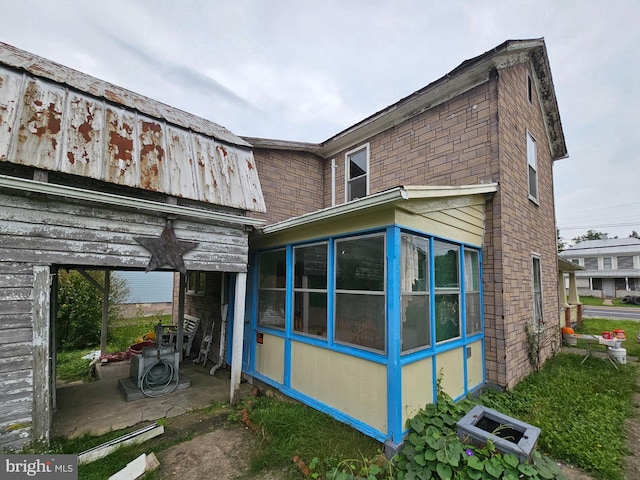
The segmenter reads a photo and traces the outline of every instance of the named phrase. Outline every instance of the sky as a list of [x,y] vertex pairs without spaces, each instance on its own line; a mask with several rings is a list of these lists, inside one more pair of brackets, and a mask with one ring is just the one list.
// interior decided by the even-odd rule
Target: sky
[[640,107],[640,0],[312,0],[111,0],[104,2],[84,0],[0,0],[1,41],[218,123],[238,135],[319,143],[448,73],[465,60],[477,56],[510,39],[545,38],[546,45],[569,157],[555,162],[554,171],[556,216],[561,237],[569,241],[590,229],[626,238],[634,231],[640,232],[640,115],[635,110]]

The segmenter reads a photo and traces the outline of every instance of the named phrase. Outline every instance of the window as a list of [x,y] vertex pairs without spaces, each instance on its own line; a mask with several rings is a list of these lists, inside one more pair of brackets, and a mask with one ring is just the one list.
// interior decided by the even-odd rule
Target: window
[[367,144],[364,146],[346,153],[346,188],[346,201],[349,201],[364,197],[368,194],[369,151],[369,145]]
[[541,273],[541,263],[540,258],[534,256],[532,259],[533,291],[533,326],[538,331],[542,329],[544,324],[542,296]]
[[327,242],[315,245],[294,247],[294,330],[303,333],[326,337],[327,331],[327,253],[328,245]]
[[612,269],[612,257],[604,257],[603,260],[603,269],[608,270]]
[[259,254],[258,267],[259,282],[258,297],[258,324],[262,326],[284,328],[285,324],[286,275],[286,251],[283,249],[274,251],[264,252]]
[[532,79],[530,75],[527,75],[527,94],[528,100],[531,104],[532,102],[532,92],[533,88],[532,83]]
[[528,188],[529,198],[537,203],[538,201],[538,184],[537,161],[537,155],[536,142],[529,132],[527,132],[527,152],[528,174]]
[[429,256],[428,239],[408,234],[401,234],[401,281],[402,321],[401,325],[402,337],[402,351],[404,352],[422,347],[429,346],[430,342],[430,307],[428,262]]
[[385,245],[384,234],[373,235],[336,240],[335,245],[335,328],[334,335],[337,342],[358,345],[378,351],[384,351],[386,340],[385,303]]
[[586,270],[597,270],[598,268],[598,261],[597,257],[587,257],[589,258],[585,258],[584,265]]
[[460,294],[459,273],[459,247],[440,241],[434,241],[435,295],[435,315],[436,343],[460,337],[460,321],[459,298]]
[[481,332],[481,313],[480,290],[479,253],[477,250],[465,249],[464,254],[465,288],[466,320],[466,331],[467,335],[472,335]]
[[196,294],[200,295],[205,293],[206,285],[206,272],[200,271],[190,271],[187,273],[186,284],[186,289],[188,294]]
[[633,260],[633,256],[618,256],[617,259],[617,265],[619,269],[633,269],[634,267]]

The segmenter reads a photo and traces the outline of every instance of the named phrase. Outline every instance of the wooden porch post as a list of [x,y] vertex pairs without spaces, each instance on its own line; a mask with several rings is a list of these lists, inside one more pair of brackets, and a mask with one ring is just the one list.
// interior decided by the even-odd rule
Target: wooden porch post
[[34,266],[33,300],[33,390],[32,439],[48,442],[51,423],[50,376],[51,372],[50,365],[50,300],[51,294],[50,289],[51,283],[49,266]]
[[246,272],[240,272],[236,274],[235,295],[233,323],[233,337],[231,361],[231,371],[230,402],[235,405],[239,400],[238,395],[241,377],[243,350],[244,323],[245,313],[245,302],[247,278]]

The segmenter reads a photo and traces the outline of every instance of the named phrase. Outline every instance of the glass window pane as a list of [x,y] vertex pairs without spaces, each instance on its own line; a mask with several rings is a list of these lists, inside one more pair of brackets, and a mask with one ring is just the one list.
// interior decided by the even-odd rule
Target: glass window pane
[[356,152],[349,155],[349,178],[353,179],[367,174],[367,150],[368,149],[364,148]]
[[327,243],[323,244],[294,248],[295,275],[294,284],[294,288],[323,289],[327,289]]
[[460,335],[459,302],[459,294],[436,294],[435,302],[436,324],[436,342],[440,342],[461,336]]
[[363,176],[352,180],[348,181],[348,199],[353,200],[365,197],[367,193],[366,191],[367,181],[367,176]]
[[421,347],[429,346],[430,342],[429,295],[402,295],[402,350],[403,352]]
[[340,293],[336,295],[335,316],[335,341],[358,345],[384,352],[386,335],[385,322],[385,295],[369,295]]
[[455,289],[459,289],[458,266],[458,247],[454,245],[437,241],[434,244],[435,281],[436,289],[440,288]]
[[326,292],[296,292],[294,295],[294,331],[325,337],[327,334],[327,296]]
[[404,234],[401,237],[401,255],[402,292],[425,292],[428,288],[428,240],[414,235]]
[[259,255],[259,284],[260,288],[286,288],[286,254],[285,250],[276,250],[278,251],[264,252]]
[[385,267],[384,236],[380,235],[370,236],[336,241],[336,288],[340,290],[379,291],[384,291]]
[[258,308],[258,323],[264,326],[284,328],[285,324],[285,291],[275,290],[261,290],[259,293]]
[[476,291],[475,293],[466,293],[466,323],[467,335],[472,335],[481,331],[481,322],[480,299],[480,294]]

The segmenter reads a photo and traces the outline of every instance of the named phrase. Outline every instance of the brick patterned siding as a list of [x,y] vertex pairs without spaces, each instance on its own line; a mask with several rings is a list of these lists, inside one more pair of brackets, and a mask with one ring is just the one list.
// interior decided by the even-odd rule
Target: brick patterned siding
[[322,197],[324,186],[323,160],[318,156],[308,153],[277,150],[255,149],[254,156],[267,210],[267,214],[254,214],[252,217],[266,219],[269,224],[281,221],[323,208]]
[[[524,333],[525,325],[531,325],[533,320],[532,289],[532,254],[540,255],[542,272],[543,316],[547,325],[557,330],[559,315],[557,255],[553,187],[553,163],[548,143],[540,105],[535,94],[530,104],[527,95],[527,76],[530,72],[527,64],[522,64],[501,71],[499,79],[499,140],[501,183],[499,195],[495,198],[501,203],[502,269],[501,288],[503,292],[505,309],[502,316],[496,316],[497,338],[504,338],[504,345],[498,345],[498,351],[505,351],[504,365],[498,365],[498,382],[503,385],[512,386],[532,371],[527,356],[528,345]],[[526,153],[526,140],[527,130],[536,139],[539,205],[528,199],[528,169]],[[551,354],[550,343],[543,351],[544,357]]]

